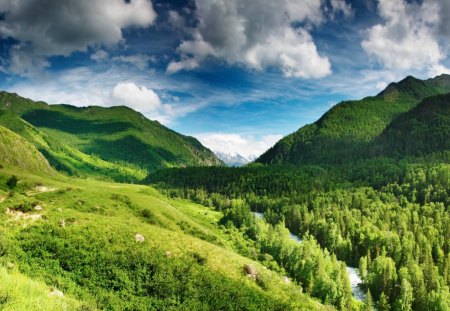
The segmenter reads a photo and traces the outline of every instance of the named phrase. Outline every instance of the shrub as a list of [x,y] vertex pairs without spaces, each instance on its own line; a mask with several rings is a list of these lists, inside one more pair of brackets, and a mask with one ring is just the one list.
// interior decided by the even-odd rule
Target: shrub
[[193,257],[199,265],[204,266],[206,264],[207,260],[207,258],[203,256],[196,252],[195,251],[192,255]]
[[13,175],[7,180],[6,185],[11,189],[16,187],[18,182],[18,180],[17,176]]

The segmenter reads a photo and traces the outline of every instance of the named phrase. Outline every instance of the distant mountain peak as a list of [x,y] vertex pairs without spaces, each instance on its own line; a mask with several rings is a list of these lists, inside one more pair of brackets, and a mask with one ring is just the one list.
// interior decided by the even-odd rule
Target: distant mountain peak
[[228,153],[215,151],[216,156],[221,160],[228,166],[242,166],[246,164],[251,162],[256,159],[256,156],[249,156],[247,157],[240,154],[236,152],[232,152]]

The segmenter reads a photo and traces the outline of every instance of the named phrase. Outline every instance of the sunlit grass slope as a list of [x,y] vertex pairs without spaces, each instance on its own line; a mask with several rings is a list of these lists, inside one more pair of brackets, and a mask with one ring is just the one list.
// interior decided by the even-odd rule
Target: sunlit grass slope
[[[285,281],[284,276],[267,269],[258,263],[237,254],[234,250],[234,242],[216,225],[221,213],[185,201],[168,199],[150,187],[69,178],[59,175],[51,178],[25,173],[13,168],[2,168],[0,172],[0,259],[4,266],[11,264],[15,265],[14,272],[0,269],[0,277],[5,280],[2,288],[9,288],[13,280],[20,282],[25,289],[30,279],[39,280],[39,285],[31,297],[42,295],[42,303],[31,306],[29,310],[40,310],[41,305],[53,304],[49,310],[92,310],[96,309],[121,310],[318,310],[332,309],[316,302],[301,292],[300,286]],[[7,299],[7,306],[27,299],[26,289],[14,291]],[[13,192],[6,185],[6,180],[13,174],[18,175],[19,182]],[[61,301],[48,296],[53,287],[64,293],[64,308]],[[254,267],[258,274],[256,279],[247,276],[242,269],[246,264]]]
[[166,167],[205,166],[222,164],[213,153],[194,138],[177,133],[129,108],[122,106],[108,108],[93,106],[81,108],[67,105],[52,105],[23,98],[18,95],[0,91],[0,124],[23,136],[38,147],[53,166],[72,175],[91,176],[107,178],[117,181],[140,181],[148,171]]

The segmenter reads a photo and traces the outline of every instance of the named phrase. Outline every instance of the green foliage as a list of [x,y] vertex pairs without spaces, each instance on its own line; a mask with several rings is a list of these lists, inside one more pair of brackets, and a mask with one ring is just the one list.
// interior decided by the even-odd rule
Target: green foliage
[[[20,280],[17,276],[4,278],[0,266],[0,297],[6,293],[5,304],[1,309],[10,310],[20,302],[29,310],[56,310],[63,308],[67,310],[209,310],[213,309],[232,310],[240,309],[251,310],[324,310],[323,306],[301,293],[297,284],[283,284],[282,275],[269,271],[263,271],[262,266],[234,252],[234,240],[216,225],[222,214],[187,202],[167,200],[150,187],[108,183],[91,180],[77,180],[59,176],[48,179],[8,169],[0,174],[3,180],[13,172],[21,179],[21,186],[13,197],[6,197],[6,192],[0,191],[0,198],[5,199],[0,204],[0,238],[1,252],[0,265],[13,262],[17,270],[28,279],[40,279],[39,291],[20,292],[15,281]],[[241,273],[243,264],[250,261],[261,272],[257,278],[249,279]],[[49,295],[54,288],[64,292],[64,300]],[[39,192],[34,185],[46,186],[47,192]],[[32,299],[39,301],[39,305],[29,307]],[[137,233],[146,238],[141,241],[136,240]],[[34,209],[37,202],[42,207],[38,210]],[[7,207],[11,211],[4,214]]]
[[378,155],[384,155],[400,157],[405,155],[410,156],[418,156],[438,152],[445,150],[450,150],[450,94],[446,94],[427,98],[408,112],[400,116],[391,123],[375,141],[373,146],[371,146],[371,153]]
[[[406,150],[410,153],[419,154],[425,152],[445,149],[439,145],[440,141],[447,144],[449,131],[448,116],[443,110],[440,115],[422,114],[425,118],[435,119],[435,122],[424,125],[419,118],[415,123],[400,120],[400,124],[392,129],[387,129],[392,121],[396,122],[396,118],[407,112],[428,96],[450,92],[450,76],[444,75],[424,81],[409,77],[397,83],[393,83],[375,97],[368,97],[358,101],[348,101],[337,104],[320,118],[317,122],[303,127],[296,132],[285,137],[260,157],[257,162],[268,164],[324,164],[328,165],[341,164],[363,158],[374,151],[367,151],[373,149],[371,141],[387,130],[386,134],[382,135],[383,143],[376,148],[376,154],[383,155],[390,155],[390,145],[397,145],[393,152]],[[448,98],[443,97],[437,100],[442,109],[448,109]],[[425,108],[410,113],[419,115]],[[417,142],[413,140],[418,136],[422,138]],[[425,131],[422,126],[431,126]],[[414,131],[408,132],[412,127]],[[394,137],[390,136],[395,131]]]
[[81,176],[91,176],[123,182],[136,182],[144,178],[147,172],[164,167],[203,165],[221,165],[221,163],[210,150],[201,145],[195,138],[181,135],[163,126],[156,121],[150,121],[141,114],[123,106],[109,108],[93,107],[81,108],[65,105],[49,105],[24,99],[15,94],[3,92],[0,95],[0,124],[19,134],[33,144],[41,151],[53,167],[70,175]]
[[23,170],[39,173],[56,174],[51,168],[48,162],[36,148],[24,139],[15,133],[0,125],[0,153],[3,165],[17,167]]
[[7,180],[6,185],[11,189],[15,188],[17,186],[18,180],[17,176],[13,175]]
[[[284,270],[292,278],[300,283],[305,291],[325,302],[330,303],[344,310],[348,304],[345,281],[346,277],[338,278],[343,274],[333,259],[333,255],[353,266],[359,265],[365,288],[370,289],[373,299],[373,305],[386,309],[412,306],[412,310],[428,310],[430,305],[450,307],[446,302],[449,295],[441,289],[447,287],[449,278],[450,220],[448,209],[450,205],[450,165],[430,158],[410,158],[399,161],[379,158],[331,168],[325,170],[314,167],[282,167],[230,168],[172,169],[159,172],[149,177],[166,195],[191,199],[224,212],[221,223],[239,228],[246,238],[255,241],[249,245],[240,242],[240,252],[247,255],[257,252],[256,257],[276,271]],[[269,227],[262,226],[251,217],[250,211],[262,213]],[[294,234],[304,238],[300,245],[292,244],[285,226]],[[315,251],[305,252],[308,245]],[[322,270],[316,270],[318,264]]]

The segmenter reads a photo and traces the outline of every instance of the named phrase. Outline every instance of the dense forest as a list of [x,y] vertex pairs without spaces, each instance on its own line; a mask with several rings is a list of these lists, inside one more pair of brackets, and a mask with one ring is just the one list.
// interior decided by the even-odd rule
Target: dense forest
[[[350,294],[343,267],[338,260],[344,261],[347,265],[359,267],[367,297],[367,308],[375,307],[379,310],[448,310],[450,306],[450,198],[450,165],[430,159],[427,164],[419,159],[399,160],[377,158],[353,164],[353,169],[343,166],[325,169],[315,166],[300,167],[286,166],[253,166],[242,168],[170,169],[149,176],[148,181],[156,185],[170,197],[186,198],[224,212],[221,224],[227,229],[242,232],[245,239],[241,252],[252,254],[273,269],[283,269],[303,287],[305,291],[325,302],[333,304],[341,310],[348,310]],[[265,226],[258,222],[251,212],[264,213]],[[289,240],[289,231],[303,239],[299,245]]]

